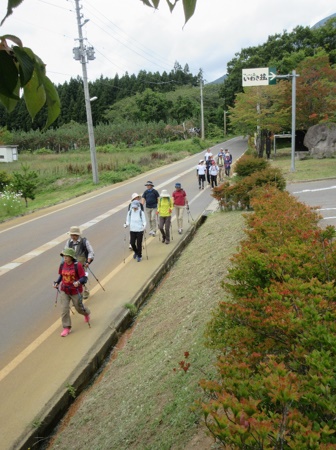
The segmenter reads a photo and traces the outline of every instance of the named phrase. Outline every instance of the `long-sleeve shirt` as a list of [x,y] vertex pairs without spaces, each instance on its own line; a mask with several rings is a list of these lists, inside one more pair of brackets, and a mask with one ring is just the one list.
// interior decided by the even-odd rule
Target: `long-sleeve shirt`
[[[66,262],[62,262],[59,268],[59,277],[57,283],[61,283],[60,289],[69,295],[75,295],[79,292],[83,292],[82,284],[85,284],[87,282],[87,278],[85,272],[81,263],[77,262],[72,262],[69,266]],[[77,287],[72,284],[76,281],[80,281],[81,284]],[[76,271],[75,263],[77,267]]]
[[171,215],[173,208],[173,202],[172,198],[168,197],[161,197],[163,198],[159,198],[158,205],[158,212],[161,217],[167,217]]
[[126,219],[126,225],[130,226],[130,231],[135,232],[139,232],[143,231],[146,227],[146,221],[145,214],[139,207],[138,209],[130,208],[130,209],[127,214]]
[[182,189],[178,190],[175,190],[172,195],[174,203],[174,206],[185,206],[187,202],[186,192]]
[[88,239],[83,237],[77,237],[79,238],[75,241],[71,238],[67,241],[66,246],[74,249],[76,253],[76,259],[82,263],[86,262],[87,261],[93,261],[94,257],[94,251]]

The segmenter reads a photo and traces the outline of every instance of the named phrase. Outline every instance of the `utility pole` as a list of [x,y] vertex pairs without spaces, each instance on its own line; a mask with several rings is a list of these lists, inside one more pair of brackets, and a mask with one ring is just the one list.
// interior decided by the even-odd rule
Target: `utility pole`
[[201,110],[201,139],[204,140],[204,118],[203,101],[203,77],[201,74],[200,81],[200,92]]
[[83,16],[80,12],[81,7],[79,5],[79,0],[75,0],[78,31],[79,48],[74,48],[73,51],[74,55],[74,59],[79,60],[82,65],[83,82],[85,103],[86,109],[87,120],[89,140],[90,148],[91,160],[93,179],[93,183],[96,184],[99,182],[97,164],[95,142],[93,125],[92,118],[91,104],[88,84],[87,69],[86,65],[88,60],[94,60],[94,51],[92,47],[88,47],[88,48],[84,45],[84,41],[82,31],[82,27],[88,22],[88,18],[82,22]]

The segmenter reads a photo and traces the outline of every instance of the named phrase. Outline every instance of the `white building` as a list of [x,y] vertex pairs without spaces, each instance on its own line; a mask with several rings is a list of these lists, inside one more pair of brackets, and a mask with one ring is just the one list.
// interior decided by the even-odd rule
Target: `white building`
[[0,162],[11,162],[16,161],[18,160],[18,156],[17,145],[0,145]]

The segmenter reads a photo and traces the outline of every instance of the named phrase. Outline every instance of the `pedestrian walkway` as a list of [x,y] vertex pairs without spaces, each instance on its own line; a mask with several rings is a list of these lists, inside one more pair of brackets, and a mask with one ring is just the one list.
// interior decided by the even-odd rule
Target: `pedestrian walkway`
[[[59,319],[12,362],[0,372],[0,422],[1,448],[6,450],[38,448],[37,442],[50,434],[55,425],[59,421],[71,402],[72,396],[79,392],[86,386],[117,341],[119,336],[130,324],[132,320],[129,309],[124,307],[127,303],[139,306],[143,303],[192,237],[198,225],[205,219],[202,215],[196,222],[188,224],[184,235],[175,234],[170,246],[162,246],[156,237],[146,237],[142,263],[138,264],[133,258],[133,252],[104,279],[99,281],[104,287],[104,292],[98,284],[92,288],[88,304],[92,312],[90,329],[80,315],[76,314],[72,317],[73,332],[65,338],[60,338],[61,324]],[[217,202],[213,201],[203,216],[217,209]]]

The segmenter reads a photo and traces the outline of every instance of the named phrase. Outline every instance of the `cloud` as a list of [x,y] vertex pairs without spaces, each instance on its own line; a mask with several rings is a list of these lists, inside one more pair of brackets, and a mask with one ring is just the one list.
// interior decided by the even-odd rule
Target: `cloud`
[[[282,33],[285,29],[289,32],[298,25],[311,26],[325,17],[334,13],[330,0],[284,0],[275,3],[268,0],[257,0],[250,2],[243,0],[228,1],[224,0],[199,0],[194,15],[185,26],[182,5],[178,3],[172,15],[165,1],[161,0],[160,10],[156,11],[143,5],[140,0],[83,0],[81,12],[83,19],[90,19],[82,28],[85,44],[94,46],[96,59],[89,62],[87,67],[89,80],[93,81],[101,76],[113,79],[115,75],[136,74],[141,70],[156,72],[171,71],[176,60],[183,66],[187,63],[192,73],[197,75],[199,68],[203,69],[205,80],[211,81],[225,74],[227,63],[243,48],[264,43],[271,34]],[[81,64],[73,59],[72,48],[78,46],[78,30],[76,16],[75,2],[64,0],[24,0],[1,28],[1,34],[11,33],[23,39],[24,45],[32,48],[47,65],[47,74],[55,84],[62,83],[72,77],[82,76]],[[1,18],[5,16],[5,4],[0,7]]]

